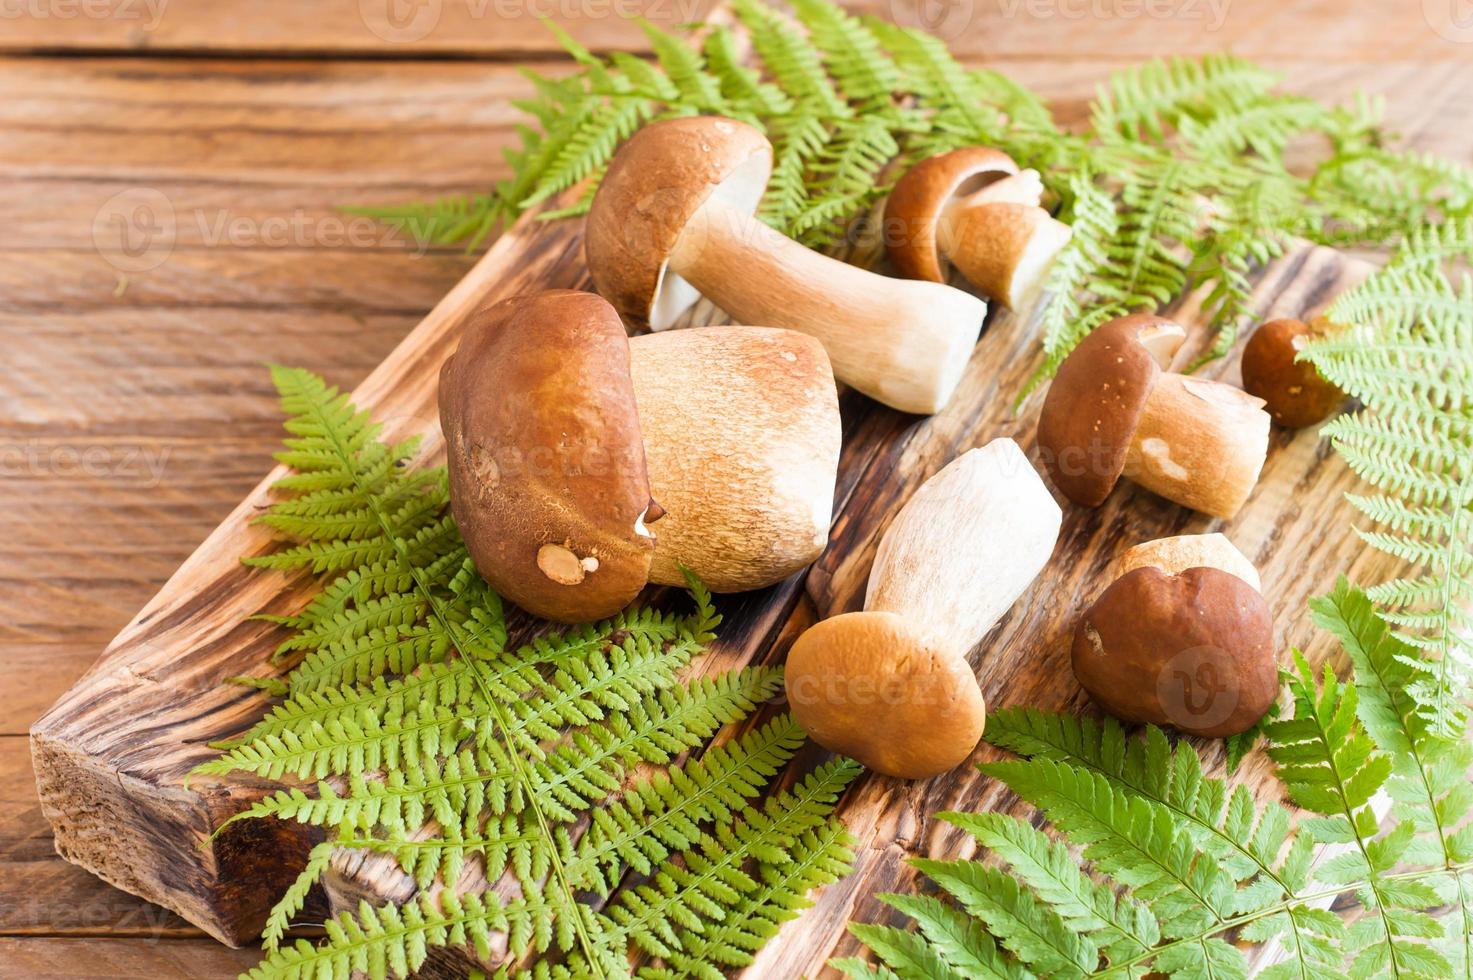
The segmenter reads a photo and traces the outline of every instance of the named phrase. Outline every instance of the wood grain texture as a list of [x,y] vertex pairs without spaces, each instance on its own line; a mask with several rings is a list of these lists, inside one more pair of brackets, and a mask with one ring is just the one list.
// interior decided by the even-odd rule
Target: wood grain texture
[[[146,46],[123,30],[82,17],[0,21],[0,48],[67,52],[0,62],[0,310],[8,371],[0,379],[0,660],[8,672],[4,733],[21,734],[267,470],[280,430],[262,359],[302,364],[347,387],[359,383],[473,262],[452,248],[425,255],[389,246],[331,247],[318,235],[299,248],[201,237],[194,213],[266,219],[331,218],[339,204],[393,202],[482,189],[507,171],[501,157],[519,114],[508,103],[531,90],[511,65],[412,60],[452,52],[367,40],[333,17],[356,17],[349,1],[293,4],[301,15],[273,21],[273,5],[171,0],[170,21],[190,20],[194,39]],[[1414,147],[1473,160],[1466,90],[1473,84],[1473,59],[1427,30],[1416,5],[1342,5],[1323,0],[1234,0],[1222,30],[1189,19],[1037,17],[1025,3],[1008,19],[994,0],[977,0],[978,20],[951,41],[968,58],[999,68],[1047,96],[1065,121],[1082,119],[1094,85],[1109,71],[1137,58],[1224,46],[1287,72],[1289,88],[1336,102],[1358,88],[1385,96],[1396,128]],[[161,189],[184,217],[185,240],[155,269],[122,277],[92,245],[92,220],[110,196],[138,187]],[[26,874],[6,874],[22,854],[60,868],[26,766],[5,801],[0,859],[0,904],[23,902]],[[109,976],[131,939],[96,944],[29,938],[0,950],[0,975]],[[44,932],[108,931],[91,897],[107,888],[74,868],[50,875],[61,895],[42,912]],[[551,50],[540,25],[467,33],[466,55],[518,60],[529,37]],[[905,421],[885,413],[853,420],[844,458],[864,457]],[[223,968],[209,943],[175,943],[173,955],[197,977],[224,976],[252,960],[245,954]],[[809,913],[809,923],[842,915],[842,900]],[[162,479],[137,478],[139,464],[162,459]],[[24,740],[12,737],[0,745],[25,762]],[[598,48],[610,45],[576,25],[574,35]],[[856,480],[864,465],[846,462],[846,480]],[[566,71],[566,62],[546,61],[538,70]],[[249,57],[207,57],[224,48]],[[1310,556],[1321,573],[1334,565]]]
[[42,980],[46,978],[66,978],[70,980],[223,980],[234,977],[250,968],[259,957],[254,951],[229,949],[205,939],[165,940],[143,940],[123,938],[44,938],[0,937],[0,980]]
[[[714,6],[713,0],[264,0],[245,5],[218,0],[49,0],[15,5],[0,40],[0,50],[165,53],[234,53],[238,54],[401,57],[431,55],[509,60],[557,53],[555,39],[535,18],[551,18],[592,49],[646,51],[647,43],[633,18],[642,17],[666,27],[703,18]],[[846,0],[845,7],[937,32],[965,56],[990,60],[1090,56],[1149,58],[1165,53],[1201,53],[1229,49],[1254,57],[1308,57],[1324,62],[1460,59],[1459,44],[1473,40],[1473,30],[1456,22],[1456,4],[1360,4],[1351,15],[1334,0],[1175,0],[1146,4],[1121,0],[968,0],[944,5],[915,0]]]

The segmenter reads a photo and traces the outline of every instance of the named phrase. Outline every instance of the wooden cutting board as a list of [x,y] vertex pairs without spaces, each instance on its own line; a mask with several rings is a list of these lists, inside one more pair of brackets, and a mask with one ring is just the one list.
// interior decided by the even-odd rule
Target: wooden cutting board
[[[264,696],[223,682],[230,675],[261,674],[280,633],[251,614],[297,611],[314,591],[307,577],[247,569],[237,559],[273,549],[268,531],[249,522],[269,502],[270,472],[105,650],[96,665],[35,724],[30,735],[40,798],[61,855],[125,890],[170,908],[230,945],[253,942],[270,906],[298,870],[313,840],[299,825],[244,821],[204,846],[215,827],[275,787],[251,777],[183,782],[190,769],[214,755],[207,742],[237,735],[259,719],[270,705]],[[1380,581],[1395,570],[1393,561],[1366,548],[1348,529],[1355,516],[1342,494],[1358,482],[1314,432],[1276,432],[1261,483],[1234,522],[1213,521],[1123,484],[1101,509],[1065,507],[1062,533],[1051,565],[972,656],[990,707],[1019,705],[1089,711],[1067,665],[1068,638],[1076,617],[1103,587],[1102,571],[1118,552],[1141,540],[1178,533],[1223,529],[1260,568],[1283,651],[1298,645],[1320,662],[1329,650],[1309,626],[1305,603],[1345,573],[1362,582]],[[1040,359],[1037,332],[1009,315],[992,317],[951,405],[931,419],[904,416],[850,393],[843,398],[845,439],[830,546],[812,569],[774,588],[723,599],[721,639],[694,669],[711,673],[755,662],[781,662],[790,641],[815,617],[858,608],[875,545],[887,522],[916,486],[959,453],[1003,435],[1015,438],[1033,457],[1038,398],[1015,416],[1011,404]],[[768,945],[747,975],[773,978],[817,974],[828,957],[857,950],[843,929],[850,918],[888,922],[894,915],[873,894],[908,889],[916,879],[907,856],[969,854],[969,840],[931,816],[944,809],[1004,809],[1017,804],[996,783],[967,767],[923,783],[868,776],[856,782],[843,801],[840,814],[860,843],[857,871],[818,895],[816,904]],[[439,462],[443,449],[435,410],[436,378],[470,312],[504,297],[541,288],[588,288],[579,221],[538,223],[529,215],[512,228],[354,393],[354,400],[386,424],[385,438],[424,435],[420,464]],[[1254,301],[1261,317],[1312,314],[1366,274],[1366,267],[1327,249],[1301,246],[1259,273]],[[413,886],[383,858],[356,853],[336,861],[324,884],[332,905],[409,897]],[[1240,774],[1269,798],[1279,789],[1256,756]],[[1210,366],[1203,374],[1237,381],[1234,356]],[[1174,314],[1188,326],[1200,323],[1196,303],[1189,297]],[[791,772],[802,773],[822,756],[816,747],[795,759]],[[463,973],[451,956],[438,958],[431,972]],[[1195,331],[1183,363],[1208,341],[1204,331]],[[698,323],[721,319],[710,307],[697,310]],[[1220,766],[1220,744],[1205,747]],[[973,761],[994,755],[983,746]]]

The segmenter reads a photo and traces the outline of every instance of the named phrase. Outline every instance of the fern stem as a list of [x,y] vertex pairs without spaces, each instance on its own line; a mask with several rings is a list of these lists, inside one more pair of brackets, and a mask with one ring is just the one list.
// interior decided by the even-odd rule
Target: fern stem
[[[1110,977],[1129,976],[1132,968],[1143,966],[1167,950],[1200,943],[1276,914],[1291,913],[1296,907],[1323,900],[1331,900],[1370,886],[1372,882],[1365,880],[1318,891],[1294,895],[1255,911],[1222,920],[1197,933],[1160,944],[1132,959],[1111,964],[1107,970],[1091,973],[1091,977]],[[1377,876],[1380,881],[1411,881],[1432,879],[1449,873],[1460,879],[1463,871],[1473,871],[1473,860],[1441,868],[1430,868]]]
[[[1442,578],[1442,602],[1439,615],[1440,622],[1454,622],[1456,597],[1455,588],[1458,577],[1455,573],[1459,557],[1467,553],[1462,534],[1469,514],[1470,495],[1473,495],[1473,465],[1468,465],[1460,483],[1456,495],[1449,505],[1453,515],[1444,550],[1446,557],[1441,567],[1449,570]],[[1453,648],[1455,641],[1453,629],[1441,630],[1437,671],[1439,692],[1450,692],[1458,689],[1461,685],[1456,675],[1457,662]],[[1449,703],[1449,697],[1440,697],[1437,704],[1437,715],[1434,722],[1439,731],[1446,731],[1456,726],[1455,710]],[[1465,920],[1469,913],[1465,902],[1462,910]]]
[[[1352,805],[1347,783],[1348,776],[1341,769],[1336,745],[1332,744],[1330,735],[1317,712],[1309,712],[1308,716],[1314,720],[1314,740],[1318,744],[1331,779],[1329,789],[1340,802],[1341,810],[1353,834],[1355,846],[1371,873],[1361,887],[1369,888],[1375,899],[1375,914],[1385,919],[1386,909],[1380,875],[1377,871],[1367,846],[1368,842],[1356,817],[1357,807]],[[1392,977],[1400,977],[1402,973],[1395,941],[1395,932],[1387,922],[1384,929]],[[1327,677],[1334,680],[1327,667]],[[1304,696],[1313,699],[1312,691]],[[1307,900],[1301,897],[1300,904]]]

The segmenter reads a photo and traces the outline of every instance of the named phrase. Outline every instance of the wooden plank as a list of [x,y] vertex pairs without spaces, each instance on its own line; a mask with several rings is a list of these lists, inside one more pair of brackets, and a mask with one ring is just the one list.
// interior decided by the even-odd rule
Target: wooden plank
[[[11,676],[20,679],[12,685],[0,710],[0,737],[25,736],[29,726],[63,691],[74,683],[96,659],[97,642],[62,643],[52,642],[33,643],[7,642],[0,640],[0,662]],[[24,789],[27,796],[34,802],[34,782],[27,767]]]
[[[16,7],[0,40],[0,50],[168,53],[206,52],[309,55],[450,56],[513,60],[557,53],[555,40],[536,18],[550,17],[594,50],[647,50],[647,42],[631,18],[640,16],[666,26],[702,19],[714,6],[712,0],[365,0],[358,2],[259,0],[246,6],[225,0],[36,0]],[[1359,6],[1351,17],[1333,0],[1164,0],[1150,3],[1114,0],[976,0],[936,6],[922,0],[848,0],[848,8],[936,31],[968,56],[1007,59],[1089,56],[1155,57],[1164,52],[1190,54],[1231,49],[1252,57],[1301,57],[1307,54],[1324,61],[1456,60],[1465,56],[1459,45],[1473,39],[1473,30],[1455,20],[1455,4],[1428,4],[1418,9],[1388,4]]]
[[22,938],[2,937],[0,941],[0,980],[41,980],[45,978],[66,978],[70,980],[227,980],[250,968],[260,957],[255,950],[230,950],[206,939],[142,941],[122,938]]
[[0,890],[0,935],[119,935],[151,940],[167,937],[200,937],[202,932],[175,915],[134,896],[116,890],[79,867],[64,862],[55,853],[50,829],[39,810],[27,741],[14,736],[0,738],[0,866],[3,870],[3,886]]
[[[298,828],[237,825],[243,833],[221,835],[206,850],[195,846],[226,818],[264,791],[260,782],[197,783],[185,791],[183,778],[196,763],[212,755],[205,742],[239,730],[260,714],[263,701],[247,692],[220,687],[223,678],[260,664],[274,641],[274,631],[244,617],[306,591],[304,578],[255,574],[239,565],[239,557],[271,548],[269,534],[248,520],[268,499],[266,478],[115,640],[93,671],[31,729],[42,807],[55,829],[59,852],[121,887],[171,908],[226,942],[241,943],[253,937],[275,893],[288,880],[309,841]],[[468,313],[488,301],[547,283],[582,284],[581,247],[572,226],[562,225],[537,238],[507,237],[491,250],[409,338],[357,389],[359,402],[385,420],[389,438],[429,431],[426,454],[435,453],[434,373],[455,342],[457,326]]]

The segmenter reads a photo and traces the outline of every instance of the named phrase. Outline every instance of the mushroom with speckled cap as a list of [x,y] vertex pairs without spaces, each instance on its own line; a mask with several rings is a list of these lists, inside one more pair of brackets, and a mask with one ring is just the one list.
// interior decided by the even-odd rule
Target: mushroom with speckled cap
[[[1191,735],[1222,737],[1246,731],[1259,721],[1274,703],[1279,689],[1271,611],[1255,583],[1258,575],[1246,557],[1221,535],[1205,535],[1196,540],[1168,539],[1138,553],[1080,620],[1073,639],[1070,658],[1076,678],[1099,706],[1121,720],[1169,726]],[[1242,577],[1246,565],[1254,581]],[[1186,561],[1200,562],[1189,567],[1179,567]]]
[[1136,313],[1107,322],[1090,333],[1061,364],[1046,397],[1039,420],[1038,440],[1051,480],[1069,499],[1084,506],[1100,506],[1122,476],[1176,503],[1216,517],[1233,518],[1251,494],[1267,456],[1270,424],[1261,400],[1229,384],[1165,371],[1186,337],[1184,328],[1168,319]]
[[513,297],[475,314],[441,373],[439,403],[447,450],[452,510],[474,563],[494,589],[536,616],[566,622],[588,622],[615,614],[648,583],[684,585],[683,565],[716,592],[744,591],[776,583],[812,562],[827,541],[840,444],[837,391],[826,354],[815,339],[792,331],[754,327],[722,327],[629,339],[613,307],[592,293],[556,290]]
[[707,115],[663,120],[640,128],[616,153],[598,187],[587,220],[585,253],[595,287],[629,320],[661,331],[673,325],[703,295],[738,322],[783,327],[809,334],[823,342],[839,380],[894,408],[925,415],[938,411],[955,391],[980,332],[987,306],[980,298],[945,285],[887,278],[803,247],[753,216],[772,170],[772,146],[757,129],[734,120]]
[[929,157],[908,170],[897,183],[886,202],[884,223],[887,252],[898,270],[907,277],[945,283],[947,262],[955,266],[971,284],[1012,311],[1027,309],[1041,293],[1055,259],[1071,238],[1072,230],[1041,207],[1043,185],[1037,170],[1020,170],[1010,156],[989,147],[967,147]]
[[1317,318],[1308,323],[1291,317],[1268,321],[1254,331],[1244,348],[1241,365],[1244,389],[1265,401],[1267,410],[1275,423],[1294,430],[1318,424],[1334,413],[1346,399],[1344,392],[1320,375],[1314,364],[1300,358],[1301,353],[1312,343],[1336,331],[1335,325],[1323,318]]
[[836,616],[819,623],[798,638],[787,658],[786,685],[794,716],[820,745],[854,758],[878,772],[906,779],[926,778],[957,766],[972,753],[986,723],[984,700],[966,656],[1027,588],[1051,556],[1061,524],[1061,511],[1017,443],[1002,438],[964,454],[926,481],[900,510],[881,539],[870,574],[863,611]]

